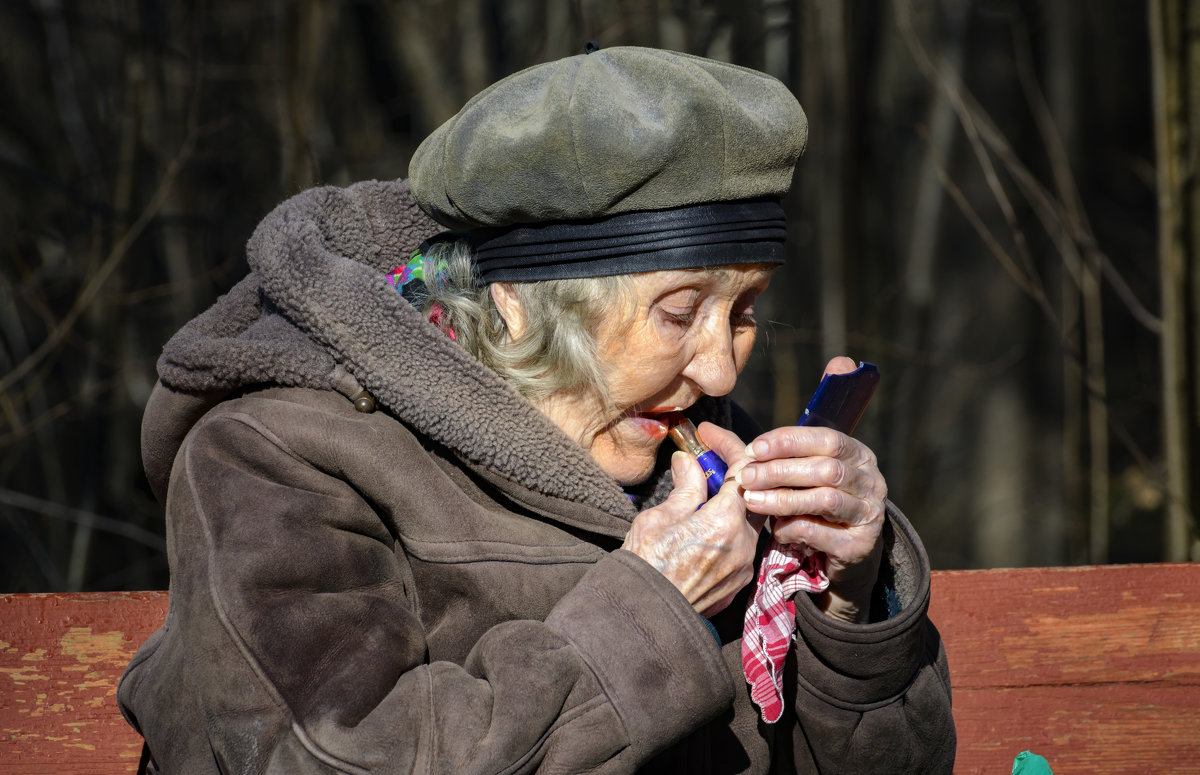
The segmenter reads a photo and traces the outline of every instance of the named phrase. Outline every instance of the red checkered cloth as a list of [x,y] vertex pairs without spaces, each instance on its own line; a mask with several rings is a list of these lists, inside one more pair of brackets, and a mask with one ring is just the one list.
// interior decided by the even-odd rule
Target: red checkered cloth
[[825,555],[802,544],[778,544],[772,538],[768,545],[761,564],[754,595],[747,607],[744,623],[742,647],[742,660],[745,677],[751,688],[751,698],[760,709],[763,720],[772,724],[780,718],[783,708],[782,686],[784,663],[795,632],[795,606],[792,598],[799,592],[821,592],[828,588],[829,582],[825,572]]

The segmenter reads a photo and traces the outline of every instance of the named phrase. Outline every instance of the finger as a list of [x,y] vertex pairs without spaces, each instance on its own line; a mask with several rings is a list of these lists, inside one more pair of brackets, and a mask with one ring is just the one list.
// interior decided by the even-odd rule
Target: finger
[[837,356],[830,360],[826,366],[823,375],[834,374],[844,374],[853,372],[859,368],[858,364],[852,359],[846,356]]
[[740,496],[740,483],[737,475],[748,461],[744,455],[745,445],[741,438],[734,433],[711,423],[703,422],[696,430],[701,441],[720,456],[726,462],[728,469],[722,489],[710,502],[726,496],[736,498],[736,505],[744,512],[746,520],[756,534],[762,529],[766,519],[766,515],[745,511],[745,505]]
[[776,460],[746,465],[737,475],[737,479],[745,490],[766,490],[784,487],[793,488],[831,487],[843,490],[857,497],[883,499],[886,495],[886,483],[879,471],[873,466],[856,467],[843,460],[827,457],[805,457]]
[[772,537],[778,542],[792,544],[803,543],[814,549],[837,555],[843,554],[837,550],[844,549],[853,539],[853,533],[843,525],[834,524],[813,515],[777,517],[771,524]]
[[825,552],[831,560],[843,565],[850,564],[873,551],[879,540],[884,519],[882,514],[876,519],[863,525],[849,526],[832,523],[814,516],[800,516],[776,517],[770,524],[773,538],[781,543],[804,543],[814,549]]
[[701,507],[701,514],[729,523],[730,529],[737,530],[739,524],[747,525],[756,537],[766,521],[766,515],[749,511],[741,495],[740,487],[734,478],[728,477],[720,490]]
[[788,458],[798,458],[818,456],[841,459],[857,467],[869,467],[878,464],[873,451],[863,443],[845,434],[830,428],[817,426],[785,426],[765,432],[752,441],[746,448],[745,453],[751,463]]
[[673,489],[662,505],[680,516],[688,516],[706,501],[707,494],[707,485],[703,471],[699,463],[690,455],[682,451],[675,451],[670,459]]
[[699,440],[719,455],[732,472],[745,463],[745,444],[741,438],[731,431],[709,422],[702,422],[697,429],[697,433]]
[[853,526],[865,524],[877,518],[883,507],[882,499],[857,497],[837,488],[821,487],[805,489],[779,488],[770,490],[745,490],[742,496],[748,507],[755,512],[780,517],[796,515],[807,515],[845,526]]
[[702,422],[697,429],[697,436],[702,443],[718,455],[727,467],[725,482],[734,482],[738,474],[747,461],[744,454],[745,445],[741,438],[731,431],[709,422]]
[[802,543],[825,554],[831,569],[852,566],[873,555],[878,543],[879,531],[876,525],[853,528],[832,524],[813,517],[800,516],[777,518],[772,524],[772,536],[778,543],[793,544]]

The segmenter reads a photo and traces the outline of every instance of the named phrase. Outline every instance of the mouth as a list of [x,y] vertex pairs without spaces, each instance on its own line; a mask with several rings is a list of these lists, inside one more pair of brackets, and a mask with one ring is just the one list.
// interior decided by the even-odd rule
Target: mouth
[[629,412],[626,421],[654,440],[660,441],[666,437],[671,426],[676,420],[683,407],[670,406],[672,407],[654,407],[643,410]]

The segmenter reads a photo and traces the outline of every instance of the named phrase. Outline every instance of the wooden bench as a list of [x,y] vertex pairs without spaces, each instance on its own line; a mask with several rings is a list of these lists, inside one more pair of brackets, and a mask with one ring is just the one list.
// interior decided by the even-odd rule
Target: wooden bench
[[[957,772],[1009,774],[1015,755],[1028,748],[1048,759],[1056,775],[1075,773],[1200,773],[1200,565],[1180,564],[944,572],[934,573],[932,613],[950,657],[958,738]],[[57,773],[61,775],[134,772],[140,754],[140,738],[124,723],[115,706],[116,682],[137,647],[162,621],[168,604],[165,592],[7,595],[0,598],[0,775]]]

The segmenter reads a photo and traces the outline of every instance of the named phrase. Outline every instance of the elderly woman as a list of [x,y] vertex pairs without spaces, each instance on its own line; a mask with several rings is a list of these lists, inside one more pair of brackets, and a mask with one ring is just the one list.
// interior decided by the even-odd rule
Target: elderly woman
[[[754,305],[783,257],[784,216],[779,204],[807,139],[806,117],[785,86],[760,73],[683,54],[614,47],[531,68],[487,88],[421,145],[410,166],[411,181],[315,189],[284,203],[261,224],[248,245],[249,276],[167,343],[143,426],[143,454],[152,486],[166,505],[172,577],[168,619],[137,653],[119,687],[120,707],[147,741],[143,765],[148,772],[673,772],[943,772],[953,765],[954,737],[944,653],[927,617],[928,565],[913,528],[885,499],[885,483],[868,448],[833,429],[788,427],[762,433],[727,399],[755,341]],[[813,592],[797,594],[787,622],[798,629],[785,670],[768,681],[778,700],[772,713],[753,704],[741,646],[758,625],[751,599],[756,561],[768,539],[817,551]],[[700,439],[730,463],[730,477],[711,500],[695,459],[663,448],[669,422],[680,411],[699,424]]]

